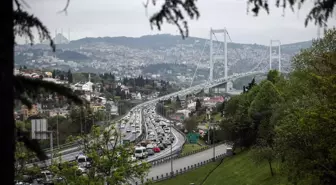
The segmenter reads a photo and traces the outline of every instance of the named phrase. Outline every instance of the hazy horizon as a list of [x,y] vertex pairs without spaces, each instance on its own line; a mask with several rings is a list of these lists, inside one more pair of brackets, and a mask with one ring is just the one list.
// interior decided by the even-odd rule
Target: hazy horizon
[[[51,35],[54,37],[56,28],[59,32],[63,29],[64,36],[67,37],[69,28],[71,40],[76,40],[87,37],[116,37],[120,36],[131,37],[140,37],[145,35],[166,34],[177,35],[177,27],[166,23],[162,26],[162,30],[158,31],[157,29],[151,30],[148,18],[160,8],[159,3],[156,7],[150,6],[148,9],[148,17],[146,15],[146,10],[143,5],[144,0],[135,1],[129,0],[96,0],[95,2],[88,0],[71,0],[67,15],[57,12],[63,9],[67,0],[31,0],[29,4],[31,8],[27,10],[40,18],[50,31]],[[270,40],[280,40],[283,44],[287,44],[312,40],[317,37],[317,27],[311,23],[305,28],[304,21],[307,14],[312,6],[312,2],[307,1],[302,8],[294,13],[287,7],[284,17],[282,8],[276,8],[271,3],[269,16],[262,10],[257,18],[250,12],[247,16],[247,9],[246,0],[210,0],[212,1],[199,0],[197,3],[201,15],[199,20],[188,20],[190,33],[189,37],[196,37],[205,39],[209,39],[209,31],[211,27],[214,29],[222,29],[226,27],[234,43],[256,44],[267,45]],[[336,22],[333,17],[328,23],[328,27],[334,27]],[[18,38],[18,43],[24,43],[26,39]],[[321,36],[323,35],[321,30]]]

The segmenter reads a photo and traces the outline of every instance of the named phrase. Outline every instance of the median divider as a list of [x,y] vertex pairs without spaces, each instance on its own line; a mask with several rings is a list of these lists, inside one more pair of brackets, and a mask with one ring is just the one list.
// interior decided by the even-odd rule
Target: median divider
[[[216,161],[218,161],[224,158],[232,155],[232,153],[227,153],[229,154],[223,153],[225,154],[222,154],[215,156],[215,160],[214,158],[210,158],[207,160],[201,161],[197,163],[190,165],[184,167],[179,169],[175,169],[173,173],[170,172],[164,173],[160,175],[154,176],[156,177],[147,178],[144,183],[149,182],[155,182],[167,180],[173,178],[177,176],[193,170],[210,163]],[[142,183],[137,181],[133,183],[136,185],[142,185]]]
[[[182,149],[184,148],[180,148],[180,149],[175,151],[174,154],[163,157],[159,159],[154,160],[149,162],[152,166],[157,166],[163,164],[164,164],[171,161],[171,159],[173,160],[185,157],[199,153],[212,148],[214,146],[208,146],[204,147],[194,151],[186,153],[182,153]],[[219,142],[221,143],[215,144],[215,147],[220,145],[225,143],[223,142]]]

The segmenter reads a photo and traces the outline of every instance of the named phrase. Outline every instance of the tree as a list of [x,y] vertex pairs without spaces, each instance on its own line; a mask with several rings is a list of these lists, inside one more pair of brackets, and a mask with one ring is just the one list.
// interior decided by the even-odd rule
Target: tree
[[335,82],[336,76],[335,74],[336,68],[335,64],[336,60],[336,36],[336,29],[332,29],[327,31],[324,38],[320,40],[314,41],[312,47],[303,51],[293,59],[294,70],[290,76],[284,92],[285,100],[283,104],[278,106],[276,110],[277,116],[273,119],[277,122],[276,133],[276,143],[277,151],[286,169],[285,171],[291,181],[295,183],[311,183],[327,185],[336,183],[335,169],[336,164],[334,156],[336,155],[335,150],[336,146],[334,142],[336,138],[333,130],[336,129],[335,118],[336,112],[335,107],[336,103],[335,98]]
[[54,69],[52,72],[52,78],[54,78],[55,80],[56,75],[56,71]]
[[184,127],[188,132],[192,132],[193,131],[197,128],[198,124],[197,119],[196,121],[195,117],[190,117],[192,118],[186,119],[183,123]]
[[274,84],[276,84],[279,80],[279,76],[280,78],[279,72],[276,70],[270,70],[267,75],[267,80],[273,83]]
[[179,96],[176,96],[176,107],[179,108],[181,107],[181,102]]
[[[327,21],[331,18],[334,11],[334,9],[336,1],[332,0],[327,0],[323,1],[319,0],[315,0],[314,6],[313,7],[308,14],[304,23],[306,27],[307,26],[309,22],[314,21],[315,25],[326,26]],[[248,9],[252,3],[252,12],[257,16],[260,10],[260,9],[264,9],[268,14],[269,12],[269,1],[252,0],[248,0]],[[277,8],[281,7],[284,9],[288,7],[289,6],[294,12],[294,6],[297,5],[299,10],[306,1],[304,0],[300,1],[292,0],[277,0],[275,4]]]
[[[274,129],[275,127],[275,123],[271,121],[272,113],[276,104],[281,103],[282,99],[281,95],[277,90],[275,86],[271,82],[267,80],[266,82],[262,84],[259,91],[257,95],[250,105],[249,112],[250,117],[256,117],[253,115],[260,115],[259,119],[254,119],[254,123],[255,123],[258,130],[258,136],[256,145],[256,149],[251,152],[258,152],[257,156],[262,155],[265,160],[269,163],[270,171],[272,176],[274,175],[272,167],[272,163],[276,156],[275,155],[274,147],[275,133]],[[274,73],[271,70],[270,73]],[[261,153],[266,152],[263,154]]]
[[249,91],[251,89],[256,85],[255,78],[253,78],[249,84],[248,82],[248,86],[243,86],[243,92],[245,93]]
[[73,80],[71,70],[69,69],[67,76],[68,82],[69,84],[73,83]]
[[148,163],[142,162],[132,162],[133,148],[135,146],[129,145],[115,145],[120,142],[118,135],[113,128],[108,130],[104,130],[99,127],[93,127],[90,135],[86,135],[82,140],[91,142],[83,142],[83,152],[93,160],[91,167],[87,170],[86,175],[74,176],[76,173],[76,165],[67,163],[61,164],[61,167],[57,165],[50,168],[56,175],[65,179],[68,184],[104,184],[104,182],[117,185],[126,183],[130,180],[137,179],[144,180],[148,173],[150,166]]
[[195,107],[196,111],[200,110],[201,108],[201,103],[199,99],[197,99],[196,102],[196,106]]

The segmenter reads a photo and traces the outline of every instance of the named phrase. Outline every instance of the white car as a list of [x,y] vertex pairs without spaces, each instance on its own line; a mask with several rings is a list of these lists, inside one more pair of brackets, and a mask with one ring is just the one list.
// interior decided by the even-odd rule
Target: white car
[[123,129],[125,128],[125,124],[121,124],[120,128]]
[[126,132],[131,132],[131,130],[132,129],[128,128],[127,127]]

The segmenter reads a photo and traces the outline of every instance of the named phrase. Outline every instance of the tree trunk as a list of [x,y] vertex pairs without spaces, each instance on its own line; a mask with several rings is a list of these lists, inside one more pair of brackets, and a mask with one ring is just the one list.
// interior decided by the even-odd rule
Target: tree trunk
[[14,184],[14,162],[15,140],[15,131],[13,109],[14,102],[13,93],[13,77],[14,55],[14,43],[13,20],[13,4],[12,0],[2,0],[0,4],[1,9],[0,18],[2,32],[0,40],[0,105],[1,103],[0,110],[0,157],[1,161],[0,170],[3,173],[0,173],[1,184],[7,185]]
[[268,160],[270,171],[271,172],[271,176],[274,176],[274,174],[271,161],[269,160]]

